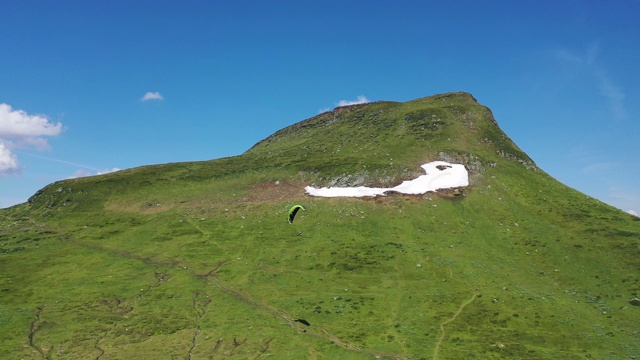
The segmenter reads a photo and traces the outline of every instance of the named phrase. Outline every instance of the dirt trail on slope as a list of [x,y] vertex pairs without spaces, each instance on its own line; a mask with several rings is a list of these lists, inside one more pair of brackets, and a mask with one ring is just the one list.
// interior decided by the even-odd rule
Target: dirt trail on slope
[[438,353],[443,340],[446,336],[445,327],[448,323],[452,322],[461,314],[465,307],[473,302],[476,298],[478,294],[474,293],[472,297],[468,300],[463,303],[455,314],[449,319],[440,324],[440,328],[442,333],[435,346],[433,357],[434,360],[438,360]]
[[284,320],[293,328],[299,332],[322,339],[328,340],[333,343],[348,350],[354,351],[373,356],[377,358],[388,358],[400,360],[405,360],[409,358],[395,354],[378,353],[361,348],[353,344],[343,341],[324,328],[315,325],[305,328],[298,324],[293,318],[283,311],[274,308],[265,304],[260,303],[233,289],[215,277],[210,278],[211,283],[219,288],[224,292],[249,305],[266,311]]
[[[396,354],[378,353],[365,349],[359,347],[351,343],[342,340],[333,334],[328,330],[314,324],[308,327],[301,325],[285,312],[254,300],[243,294],[233,289],[225,283],[216,277],[218,270],[231,260],[223,260],[215,264],[214,269],[204,274],[197,274],[186,264],[181,261],[161,261],[147,257],[142,257],[132,253],[115,249],[108,249],[95,244],[88,243],[75,239],[65,239],[65,241],[71,244],[93,250],[142,262],[148,265],[154,266],[169,267],[181,266],[189,270],[191,276],[198,278],[207,278],[209,282],[217,287],[227,294],[253,307],[261,309],[270,313],[284,320],[293,328],[299,332],[332,342],[337,345],[345,349],[373,356],[377,358],[389,358],[399,360],[405,360],[409,358]],[[36,325],[42,309],[38,309],[36,315],[36,319],[31,326],[29,345],[35,350],[44,356],[49,353],[34,344],[33,338],[39,329]],[[201,330],[196,326],[196,331],[192,340],[195,342]],[[100,349],[96,343],[96,349],[101,352],[98,358],[104,355],[104,350]],[[189,352],[190,353],[196,345],[192,343]],[[156,286],[160,283],[157,281]]]

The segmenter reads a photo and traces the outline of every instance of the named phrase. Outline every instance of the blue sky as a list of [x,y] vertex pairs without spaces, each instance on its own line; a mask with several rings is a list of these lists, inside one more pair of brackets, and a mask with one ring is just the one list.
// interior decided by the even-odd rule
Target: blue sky
[[158,163],[203,160],[238,155],[279,129],[337,106],[341,101],[376,100],[404,101],[445,92],[466,90],[491,109],[502,129],[544,170],[567,185],[621,209],[640,213],[640,70],[640,1],[380,1],[47,1],[9,0],[0,2],[0,208],[23,202],[40,188],[57,180]]

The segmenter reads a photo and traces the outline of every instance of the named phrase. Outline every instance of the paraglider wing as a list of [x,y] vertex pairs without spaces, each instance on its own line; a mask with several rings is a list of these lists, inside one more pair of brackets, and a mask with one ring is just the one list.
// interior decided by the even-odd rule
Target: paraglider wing
[[290,209],[288,219],[289,223],[293,223],[295,217],[297,213],[300,209],[305,210],[307,209],[304,206],[300,205],[295,205]]

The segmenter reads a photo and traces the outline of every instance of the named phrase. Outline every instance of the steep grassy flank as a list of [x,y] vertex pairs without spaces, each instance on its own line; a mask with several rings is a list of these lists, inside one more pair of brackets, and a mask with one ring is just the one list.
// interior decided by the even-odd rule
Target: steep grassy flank
[[[379,357],[402,359],[534,358],[539,359],[627,359],[640,356],[640,308],[629,302],[640,294],[640,220],[562,185],[539,169],[497,126],[489,110],[464,93],[452,93],[401,103],[382,102],[336,109],[281,130],[242,155],[213,161],[144,167],[93,178],[76,179],[50,184],[26,203],[0,212],[0,358],[67,359],[205,359],[212,358],[369,359]],[[472,187],[420,196],[391,196],[369,199],[315,199],[304,194],[304,185],[396,183],[420,173],[419,164],[438,159],[465,163],[472,176]],[[291,226],[286,219],[289,207],[300,202],[307,207]]]
[[435,158],[447,158],[466,163],[473,170],[478,169],[481,164],[491,164],[506,156],[533,166],[533,162],[499,129],[489,109],[478,104],[471,95],[464,93],[452,93],[401,103],[383,102],[341,107],[281,130],[257,144],[244,155],[260,164],[297,170],[304,173],[319,174],[321,179],[328,180],[344,185],[364,183],[391,183],[419,175],[419,165]]

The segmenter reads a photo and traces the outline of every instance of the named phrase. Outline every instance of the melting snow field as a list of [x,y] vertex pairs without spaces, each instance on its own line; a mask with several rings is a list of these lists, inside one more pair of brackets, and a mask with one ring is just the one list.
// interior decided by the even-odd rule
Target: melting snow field
[[309,186],[305,187],[307,194],[320,197],[361,197],[383,195],[388,191],[393,191],[405,194],[422,194],[440,189],[468,186],[468,173],[464,166],[460,164],[452,164],[442,161],[435,161],[421,166],[427,173],[413,180],[405,181],[399,185],[392,188],[372,188],[363,186],[355,187],[330,187],[316,188]]

